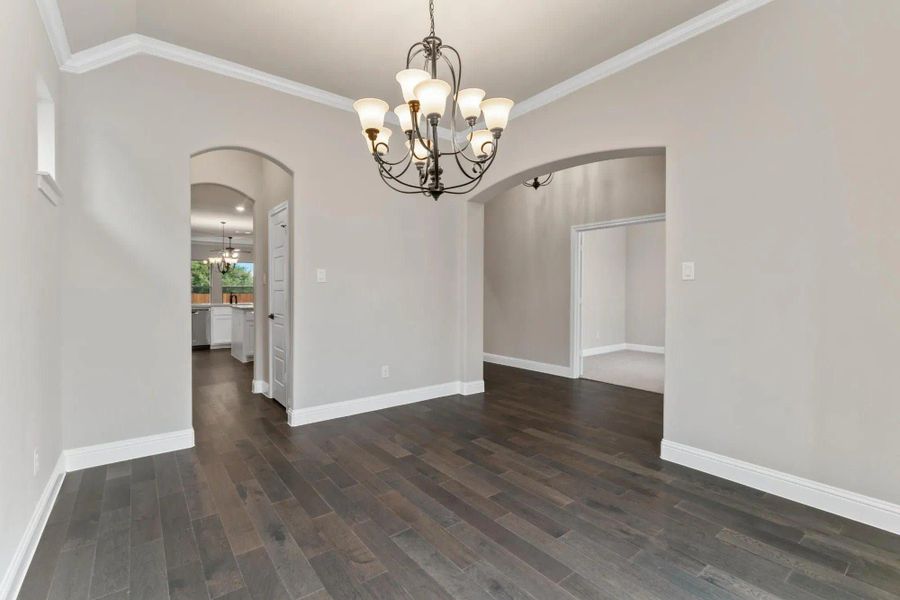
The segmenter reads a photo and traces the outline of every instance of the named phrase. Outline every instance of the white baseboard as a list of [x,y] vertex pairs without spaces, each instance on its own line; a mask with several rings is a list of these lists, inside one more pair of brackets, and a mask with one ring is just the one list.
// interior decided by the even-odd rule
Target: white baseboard
[[571,367],[540,362],[494,354],[484,353],[483,360],[486,362],[528,370],[569,378],[574,378]]
[[659,354],[664,354],[664,346],[655,346],[626,343],[615,344],[582,349],[582,356],[585,357],[598,355],[628,350],[635,351]]
[[881,500],[772,469],[667,440],[662,440],[661,459],[688,467],[831,513],[870,525],[900,535],[900,505]]
[[625,348],[626,350],[643,352],[659,354],[664,354],[664,346],[656,346],[636,344],[626,343]]
[[466,382],[455,381],[447,383],[405,390],[310,407],[292,408],[287,409],[289,426],[298,426],[394,407],[457,394],[468,394],[481,393],[475,389],[483,390],[484,382]]
[[65,450],[63,453],[66,471],[72,471],[97,466],[188,448],[194,447],[194,432],[192,428],[172,432]]
[[65,473],[65,460],[61,453],[38,501],[26,527],[0,583],[0,599],[7,600],[12,600],[17,597],[45,526],[60,489]]
[[586,357],[605,354],[627,350],[626,349],[627,344],[623,343],[617,344],[607,345],[588,348],[582,350],[582,356]]
[[470,395],[482,393],[485,391],[485,384],[483,380],[479,380],[481,381],[460,382],[460,389],[459,393],[463,395]]
[[268,397],[269,395],[269,387],[267,382],[262,380],[255,380],[255,378],[252,382],[252,386],[251,391],[256,394],[262,394]]

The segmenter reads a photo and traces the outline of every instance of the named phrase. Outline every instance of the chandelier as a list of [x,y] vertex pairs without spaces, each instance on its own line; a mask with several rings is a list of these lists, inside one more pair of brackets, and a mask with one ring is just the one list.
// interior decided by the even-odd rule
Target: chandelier
[[[484,99],[486,91],[476,88],[460,89],[462,69],[459,53],[435,35],[434,2],[429,1],[430,34],[408,50],[405,69],[396,74],[405,102],[394,109],[405,138],[403,153],[395,152],[395,161],[390,156],[392,131],[383,124],[389,105],[381,99],[366,98],[356,101],[353,106],[359,116],[367,146],[377,166],[380,177],[394,191],[412,194],[422,194],[437,200],[443,193],[464,194],[474,190],[494,161],[501,135],[507,125],[513,102],[505,98]],[[453,167],[458,173],[452,180],[444,181],[445,168]],[[438,78],[439,65],[445,68],[450,82]],[[440,126],[443,119],[449,126],[442,139]],[[457,109],[465,124],[462,128],[457,128]],[[481,114],[485,119],[483,127],[475,128]],[[449,115],[446,110],[448,96],[450,100]],[[423,68],[413,68],[420,60]]]
[[232,237],[228,236],[228,246],[225,245],[225,226],[226,222],[222,220],[222,250],[217,252],[206,261],[207,262],[216,266],[220,274],[225,274],[231,271],[234,265],[238,262],[240,250],[232,247]]
[[542,177],[535,177],[530,180],[526,180],[522,185],[526,187],[530,187],[536,190],[540,187],[548,185],[552,181],[553,177],[553,173],[551,173]]

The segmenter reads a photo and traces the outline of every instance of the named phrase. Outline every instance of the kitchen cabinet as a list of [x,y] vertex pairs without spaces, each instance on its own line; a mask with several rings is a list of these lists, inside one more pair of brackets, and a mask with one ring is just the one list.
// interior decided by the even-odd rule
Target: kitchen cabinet
[[249,362],[253,360],[255,349],[255,314],[252,306],[248,307],[234,307],[232,315],[231,352],[233,357],[241,362]]
[[231,346],[232,328],[232,308],[229,306],[212,306],[210,309],[210,348],[222,348]]

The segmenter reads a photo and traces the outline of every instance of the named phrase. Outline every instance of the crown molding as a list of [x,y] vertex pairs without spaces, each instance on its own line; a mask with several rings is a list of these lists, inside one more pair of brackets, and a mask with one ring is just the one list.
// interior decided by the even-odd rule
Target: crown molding
[[150,37],[135,33],[130,34],[73,54],[61,67],[63,71],[79,74],[88,72],[136,55],[147,55],[164,59],[258,85],[325,105],[347,111],[352,111],[352,99],[237,63]]
[[[137,33],[129,34],[75,53],[71,53],[57,0],[35,0],[61,70],[77,74],[85,73],[136,55],[154,56],[268,88],[341,110],[352,112],[352,99],[247,66]],[[766,4],[773,0],[727,0],[721,4],[687,21],[547,89],[517,104],[510,115],[511,119],[521,116],[595,83]],[[385,117],[391,124],[398,125],[396,116],[390,111]],[[448,140],[451,135],[449,130],[441,128],[438,134]]]
[[773,0],[728,0],[721,4],[681,24],[616,55],[519,103],[513,109],[510,116],[511,119],[521,116],[571,94],[654,56],[664,51],[771,2]]
[[49,42],[59,65],[62,67],[70,58],[72,54],[70,48],[60,10],[58,5],[57,0],[36,0],[36,4],[42,21],[48,36]]

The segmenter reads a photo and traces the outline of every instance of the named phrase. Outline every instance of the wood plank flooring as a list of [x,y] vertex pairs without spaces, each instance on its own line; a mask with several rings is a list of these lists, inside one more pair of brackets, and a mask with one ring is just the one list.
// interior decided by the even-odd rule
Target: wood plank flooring
[[302,599],[677,600],[696,599],[890,599],[900,597],[900,537],[664,462],[657,459],[662,429],[662,396],[585,380],[574,381],[486,364],[487,394],[450,397],[297,428],[286,427],[284,411],[270,400],[249,393],[251,372],[224,351],[193,352],[196,448],[67,474],[20,595],[20,599]]

